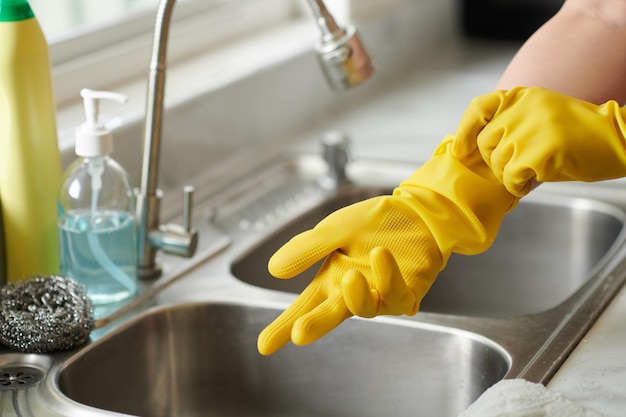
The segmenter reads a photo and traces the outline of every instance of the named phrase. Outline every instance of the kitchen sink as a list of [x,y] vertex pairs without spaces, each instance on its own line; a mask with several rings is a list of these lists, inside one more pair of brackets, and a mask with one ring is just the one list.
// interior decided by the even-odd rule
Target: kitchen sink
[[307,347],[289,346],[269,357],[262,357],[256,350],[256,338],[266,323],[278,315],[281,308],[232,303],[202,303],[162,307],[147,312],[71,358],[58,373],[58,383],[62,392],[74,401],[96,408],[145,417],[176,416],[290,416],[379,417],[383,415],[406,416],[456,416],[485,390],[504,376],[509,368],[509,355],[498,345],[478,335],[449,328],[394,319],[365,320],[357,319],[345,321],[340,330]]
[[[404,416],[455,417],[497,381],[514,377],[547,384],[626,281],[626,215],[621,209],[597,199],[559,195],[537,189],[506,216],[492,248],[478,256],[453,256],[422,303],[420,312],[412,317],[351,318],[317,342],[300,347],[289,344],[271,356],[261,356],[256,349],[257,335],[293,301],[314,275],[315,268],[289,281],[272,278],[267,271],[267,260],[281,244],[339,208],[370,197],[387,194],[415,169],[415,164],[380,160],[356,160],[346,167],[347,181],[332,189],[325,180],[326,166],[318,154],[293,152],[254,166],[240,178],[207,189],[197,188],[193,223],[200,231],[199,254],[189,260],[163,255],[164,281],[182,267],[189,272],[147,306],[98,333],[86,347],[49,356],[49,363],[42,364],[35,355],[14,356],[0,349],[0,366],[9,376],[28,371],[30,386],[9,385],[1,405],[16,415],[101,417],[127,415],[147,417],[210,416]],[[213,244],[227,238],[230,244],[216,254]]]
[[[536,382],[546,383],[586,333],[624,282],[626,275],[626,215],[621,208],[598,199],[551,193],[540,188],[521,200],[517,207],[505,216],[497,237],[490,249],[476,256],[453,255],[422,302],[418,315],[404,319],[435,324],[477,333],[490,339],[504,348],[511,356],[511,366],[505,378],[520,377]],[[245,194],[244,204],[232,204],[227,197],[216,205],[228,208],[211,216],[210,223],[234,238],[236,244],[222,261],[230,276],[251,287],[284,294],[291,300],[306,287],[317,271],[319,265],[292,279],[276,279],[267,272],[267,261],[277,249],[295,235],[314,226],[333,211],[364,199],[391,193],[394,187],[414,171],[416,164],[392,161],[359,159],[346,166],[346,181],[336,188],[328,190],[320,180],[327,172],[324,162],[317,155],[295,154],[275,161],[246,178],[236,189]]]

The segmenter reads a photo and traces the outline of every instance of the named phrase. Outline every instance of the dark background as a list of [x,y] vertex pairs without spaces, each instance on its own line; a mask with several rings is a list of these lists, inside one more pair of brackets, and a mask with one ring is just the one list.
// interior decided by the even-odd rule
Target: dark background
[[565,0],[461,0],[461,25],[463,34],[470,38],[478,38],[512,40],[525,40],[546,21],[557,12]]

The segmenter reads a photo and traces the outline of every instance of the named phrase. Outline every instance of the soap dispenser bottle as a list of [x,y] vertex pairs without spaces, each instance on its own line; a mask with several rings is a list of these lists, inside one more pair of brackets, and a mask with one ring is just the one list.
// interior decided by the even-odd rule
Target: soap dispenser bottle
[[71,277],[86,285],[89,298],[95,307],[94,316],[98,317],[98,311],[106,311],[107,307],[99,307],[127,301],[137,293],[136,233],[134,215],[134,197],[129,175],[110,155],[113,150],[112,134],[99,119],[99,100],[106,99],[126,102],[126,96],[117,93],[82,89],[81,94],[84,101],[86,120],[76,131],[75,151],[79,158],[69,166],[62,179],[63,184],[60,192],[58,222],[60,241],[60,262],[62,275]]

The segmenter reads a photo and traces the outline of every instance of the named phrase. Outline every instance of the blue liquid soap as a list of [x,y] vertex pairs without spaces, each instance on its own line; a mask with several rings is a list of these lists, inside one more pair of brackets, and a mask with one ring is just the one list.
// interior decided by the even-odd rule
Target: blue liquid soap
[[92,217],[92,212],[85,210],[75,210],[66,213],[65,221],[59,225],[61,250],[61,273],[87,286],[89,297],[96,310],[102,305],[125,302],[134,297],[137,291],[136,276],[136,248],[135,223],[132,216],[124,212],[98,212]]

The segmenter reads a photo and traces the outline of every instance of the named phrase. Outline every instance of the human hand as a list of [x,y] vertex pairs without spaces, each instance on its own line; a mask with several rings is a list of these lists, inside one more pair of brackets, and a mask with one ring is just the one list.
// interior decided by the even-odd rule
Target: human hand
[[447,138],[430,160],[397,188],[392,195],[377,197],[354,204],[332,213],[314,228],[294,237],[273,255],[269,263],[270,273],[279,278],[292,278],[325,257],[325,261],[315,277],[294,303],[261,333],[258,340],[258,351],[265,355],[273,354],[291,340],[298,345],[305,345],[318,339],[353,315],[372,317],[384,314],[399,315],[404,314],[413,315],[418,311],[420,302],[453,251],[466,254],[479,253],[488,248],[495,237],[502,218],[517,202],[494,177],[477,152],[462,161],[451,156],[449,150],[451,138]]
[[478,149],[498,180],[503,183],[509,192],[519,197],[526,195],[538,182],[567,181],[598,181],[626,176],[626,148],[624,110],[613,100],[600,106],[539,87],[520,87],[507,91],[497,91],[475,98],[462,117],[452,145],[452,154],[461,159]]

